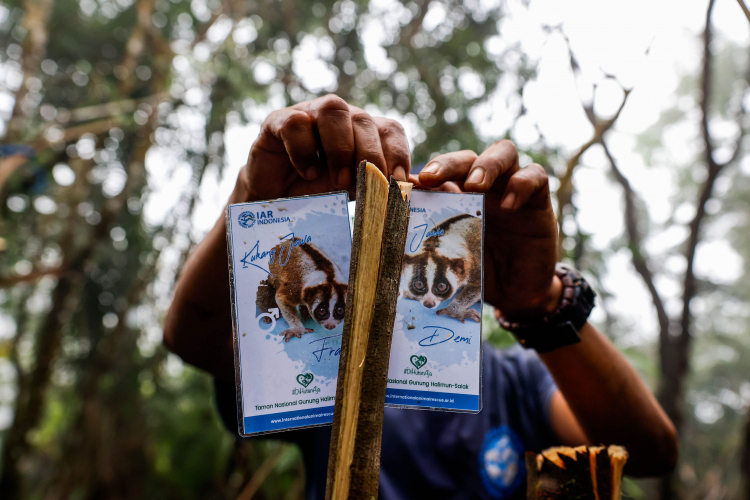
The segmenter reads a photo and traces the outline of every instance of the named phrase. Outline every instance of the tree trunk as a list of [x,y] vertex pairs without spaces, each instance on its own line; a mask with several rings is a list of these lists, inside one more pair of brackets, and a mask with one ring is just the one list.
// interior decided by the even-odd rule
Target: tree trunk
[[742,453],[740,469],[741,483],[741,490],[738,498],[745,500],[750,500],[750,410],[747,411],[747,421],[745,429],[744,443]]
[[0,498],[10,500],[21,498],[21,479],[18,469],[18,463],[28,448],[27,434],[36,427],[41,419],[46,390],[52,370],[52,363],[61,340],[61,329],[64,321],[63,317],[67,310],[68,299],[73,285],[71,275],[66,275],[59,280],[53,293],[52,306],[40,330],[36,343],[39,347],[37,353],[35,367],[29,377],[27,390],[18,394],[13,423],[7,433],[2,455],[2,477],[0,477]]
[[[698,243],[702,234],[702,227],[706,213],[705,204],[711,198],[715,182],[722,171],[733,159],[723,163],[717,163],[714,158],[714,146],[708,125],[712,87],[712,73],[713,57],[711,49],[712,33],[711,17],[715,1],[710,0],[707,8],[705,26],[703,34],[703,57],[701,83],[701,129],[704,145],[704,162],[708,175],[700,189],[700,193],[696,203],[696,213],[689,225],[690,232],[685,250],[687,268],[684,277],[682,304],[683,308],[679,324],[672,324],[671,328],[677,331],[660,334],[660,359],[662,380],[658,396],[659,401],[680,434],[683,423],[682,406],[684,402],[684,390],[686,378],[689,372],[693,324],[690,306],[692,300],[697,294],[697,282],[694,272],[694,261]],[[676,477],[674,473],[661,481],[661,500],[669,500],[682,497],[680,492],[675,489]]]

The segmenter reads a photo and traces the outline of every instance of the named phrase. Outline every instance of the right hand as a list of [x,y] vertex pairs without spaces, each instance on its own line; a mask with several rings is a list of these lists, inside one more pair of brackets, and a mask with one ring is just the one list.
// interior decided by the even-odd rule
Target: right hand
[[479,155],[472,151],[459,151],[436,156],[417,176],[412,176],[415,187],[458,192],[485,192],[484,271],[484,300],[500,310],[509,319],[535,317],[551,313],[558,305],[563,284],[555,275],[555,264],[557,260],[557,225],[551,202],[547,175],[543,167],[535,163],[520,169],[518,150],[510,140],[502,140],[493,144]]
[[329,95],[272,112],[263,122],[259,136],[252,145],[247,163],[240,172],[232,203],[266,200],[284,197],[308,195],[346,189],[353,199],[357,165],[364,159],[378,167],[385,176],[405,181],[410,170],[410,150],[403,127],[395,120],[371,116],[359,108],[349,105],[338,96]]

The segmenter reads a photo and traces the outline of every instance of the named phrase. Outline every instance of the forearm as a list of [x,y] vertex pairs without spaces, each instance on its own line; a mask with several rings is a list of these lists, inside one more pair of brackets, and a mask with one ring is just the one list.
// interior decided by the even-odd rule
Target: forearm
[[626,472],[632,475],[653,475],[666,473],[673,469],[677,458],[677,441],[674,427],[651,393],[624,357],[604,336],[588,323],[580,330],[581,342],[541,355],[581,427],[592,444],[619,444],[625,446],[631,455]]
[[[167,347],[180,356],[183,360],[227,381],[234,381],[231,310],[225,221],[223,213],[212,229],[190,255],[176,284],[173,301],[167,313],[164,326],[164,342]],[[242,202],[242,196],[236,188],[229,203]]]

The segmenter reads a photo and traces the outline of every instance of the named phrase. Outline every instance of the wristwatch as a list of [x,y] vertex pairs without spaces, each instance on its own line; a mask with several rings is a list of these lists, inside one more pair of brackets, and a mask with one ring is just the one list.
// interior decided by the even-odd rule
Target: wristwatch
[[572,267],[562,263],[556,263],[555,272],[562,282],[563,288],[560,302],[555,310],[550,314],[539,319],[528,322],[512,322],[500,317],[499,321],[501,326],[512,333],[525,348],[531,348],[541,353],[549,352],[561,347],[577,343],[581,340],[578,332],[586,322],[595,304],[594,300],[596,295],[593,290],[577,270]]

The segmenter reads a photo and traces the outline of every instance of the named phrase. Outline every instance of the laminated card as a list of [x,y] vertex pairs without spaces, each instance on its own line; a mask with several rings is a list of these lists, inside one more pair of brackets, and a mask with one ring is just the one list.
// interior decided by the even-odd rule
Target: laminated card
[[342,193],[233,205],[227,208],[227,226],[234,335],[239,434],[249,435],[332,423],[351,251],[350,224],[347,193]]
[[481,317],[482,309],[483,194],[460,194],[414,190],[411,194],[409,229],[406,242],[391,350],[386,397],[386,406],[423,408],[476,412],[481,411]]

